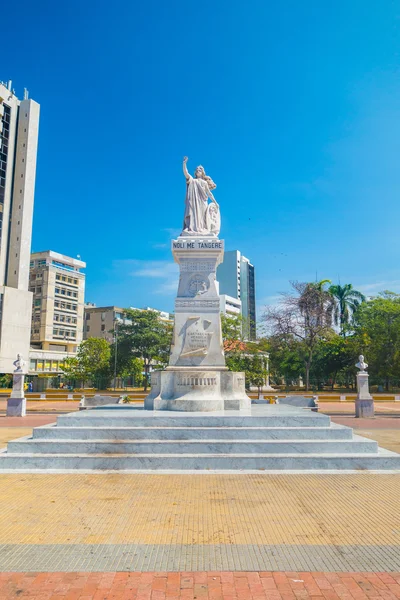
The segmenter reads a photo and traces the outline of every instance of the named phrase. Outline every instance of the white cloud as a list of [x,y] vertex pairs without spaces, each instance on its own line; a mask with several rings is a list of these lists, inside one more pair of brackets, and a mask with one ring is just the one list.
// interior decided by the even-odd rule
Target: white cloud
[[178,286],[178,274],[179,268],[177,264],[171,261],[150,261],[131,259],[115,261],[114,265],[119,270],[123,270],[131,277],[146,278],[150,280],[157,279],[161,280],[160,284],[156,289],[152,289],[152,293],[163,295],[167,295],[176,294]]
[[354,286],[359,291],[366,295],[373,295],[388,290],[394,292],[400,292],[400,280],[385,280],[374,283],[358,285]]

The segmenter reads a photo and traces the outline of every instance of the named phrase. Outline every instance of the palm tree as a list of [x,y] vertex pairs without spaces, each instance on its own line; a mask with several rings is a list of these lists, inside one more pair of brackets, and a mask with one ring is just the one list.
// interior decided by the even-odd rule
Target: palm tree
[[329,286],[329,292],[336,301],[334,312],[334,320],[335,324],[340,326],[340,332],[344,335],[346,326],[351,322],[352,317],[362,302],[366,300],[365,296],[360,292],[353,288],[352,284],[346,284],[342,286],[339,284]]

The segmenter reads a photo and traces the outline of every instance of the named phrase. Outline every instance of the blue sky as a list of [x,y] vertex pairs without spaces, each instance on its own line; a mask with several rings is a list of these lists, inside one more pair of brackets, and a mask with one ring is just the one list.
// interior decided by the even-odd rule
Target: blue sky
[[258,312],[288,286],[288,280],[314,280],[316,276],[352,284],[370,294],[386,289],[400,292],[400,84],[399,80],[400,10],[392,0],[318,0],[176,1],[94,0],[61,2],[22,0],[2,7],[2,55],[0,79],[11,79],[20,98],[25,86],[41,105],[41,116],[33,240],[33,251],[51,249],[73,256],[80,255],[87,263],[87,299],[100,305],[149,306],[172,311],[177,273],[170,254],[170,238],[179,232],[183,215],[185,184],[181,169],[182,155],[188,155],[190,171],[201,162],[217,184],[215,195],[222,211],[222,236],[228,249],[239,249],[255,264]]

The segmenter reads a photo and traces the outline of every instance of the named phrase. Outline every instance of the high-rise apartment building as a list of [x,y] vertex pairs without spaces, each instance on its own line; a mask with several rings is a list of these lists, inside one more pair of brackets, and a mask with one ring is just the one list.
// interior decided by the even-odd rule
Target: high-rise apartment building
[[251,340],[256,340],[256,312],[255,289],[255,272],[254,267],[246,257],[237,250],[225,252],[223,263],[217,267],[217,280],[219,284],[219,291],[220,295],[226,295],[241,301],[241,314],[244,319],[244,332],[245,337]]
[[18,353],[22,354],[25,360],[28,360],[31,323],[32,295],[28,290],[32,225],[40,106],[34,101],[29,99],[26,90],[22,101],[18,99],[13,90],[11,82],[7,84],[0,82],[0,373],[9,373],[14,370],[13,363]]
[[33,295],[31,348],[61,353],[65,356],[76,351],[83,338],[84,297],[85,289],[85,274],[80,271],[87,266],[85,262],[51,251],[31,253],[29,288]]

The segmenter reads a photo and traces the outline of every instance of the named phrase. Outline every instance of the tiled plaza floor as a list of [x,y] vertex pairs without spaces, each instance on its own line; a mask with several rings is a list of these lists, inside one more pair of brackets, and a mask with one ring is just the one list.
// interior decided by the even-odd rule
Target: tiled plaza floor
[[337,574],[318,572],[313,573],[303,572],[218,572],[144,573],[122,573],[118,572],[92,573],[83,572],[69,573],[12,574],[6,573],[0,575],[0,597],[4,600],[14,600],[18,598],[28,598],[32,600],[176,600],[180,599],[193,600],[366,600],[397,600],[400,596],[400,574],[372,573],[341,573]]
[[67,475],[0,475],[0,571],[207,571],[211,570],[246,571],[372,571],[400,572],[400,476],[395,474],[310,475],[226,474],[160,475],[162,474],[103,474],[95,475],[75,474]]

